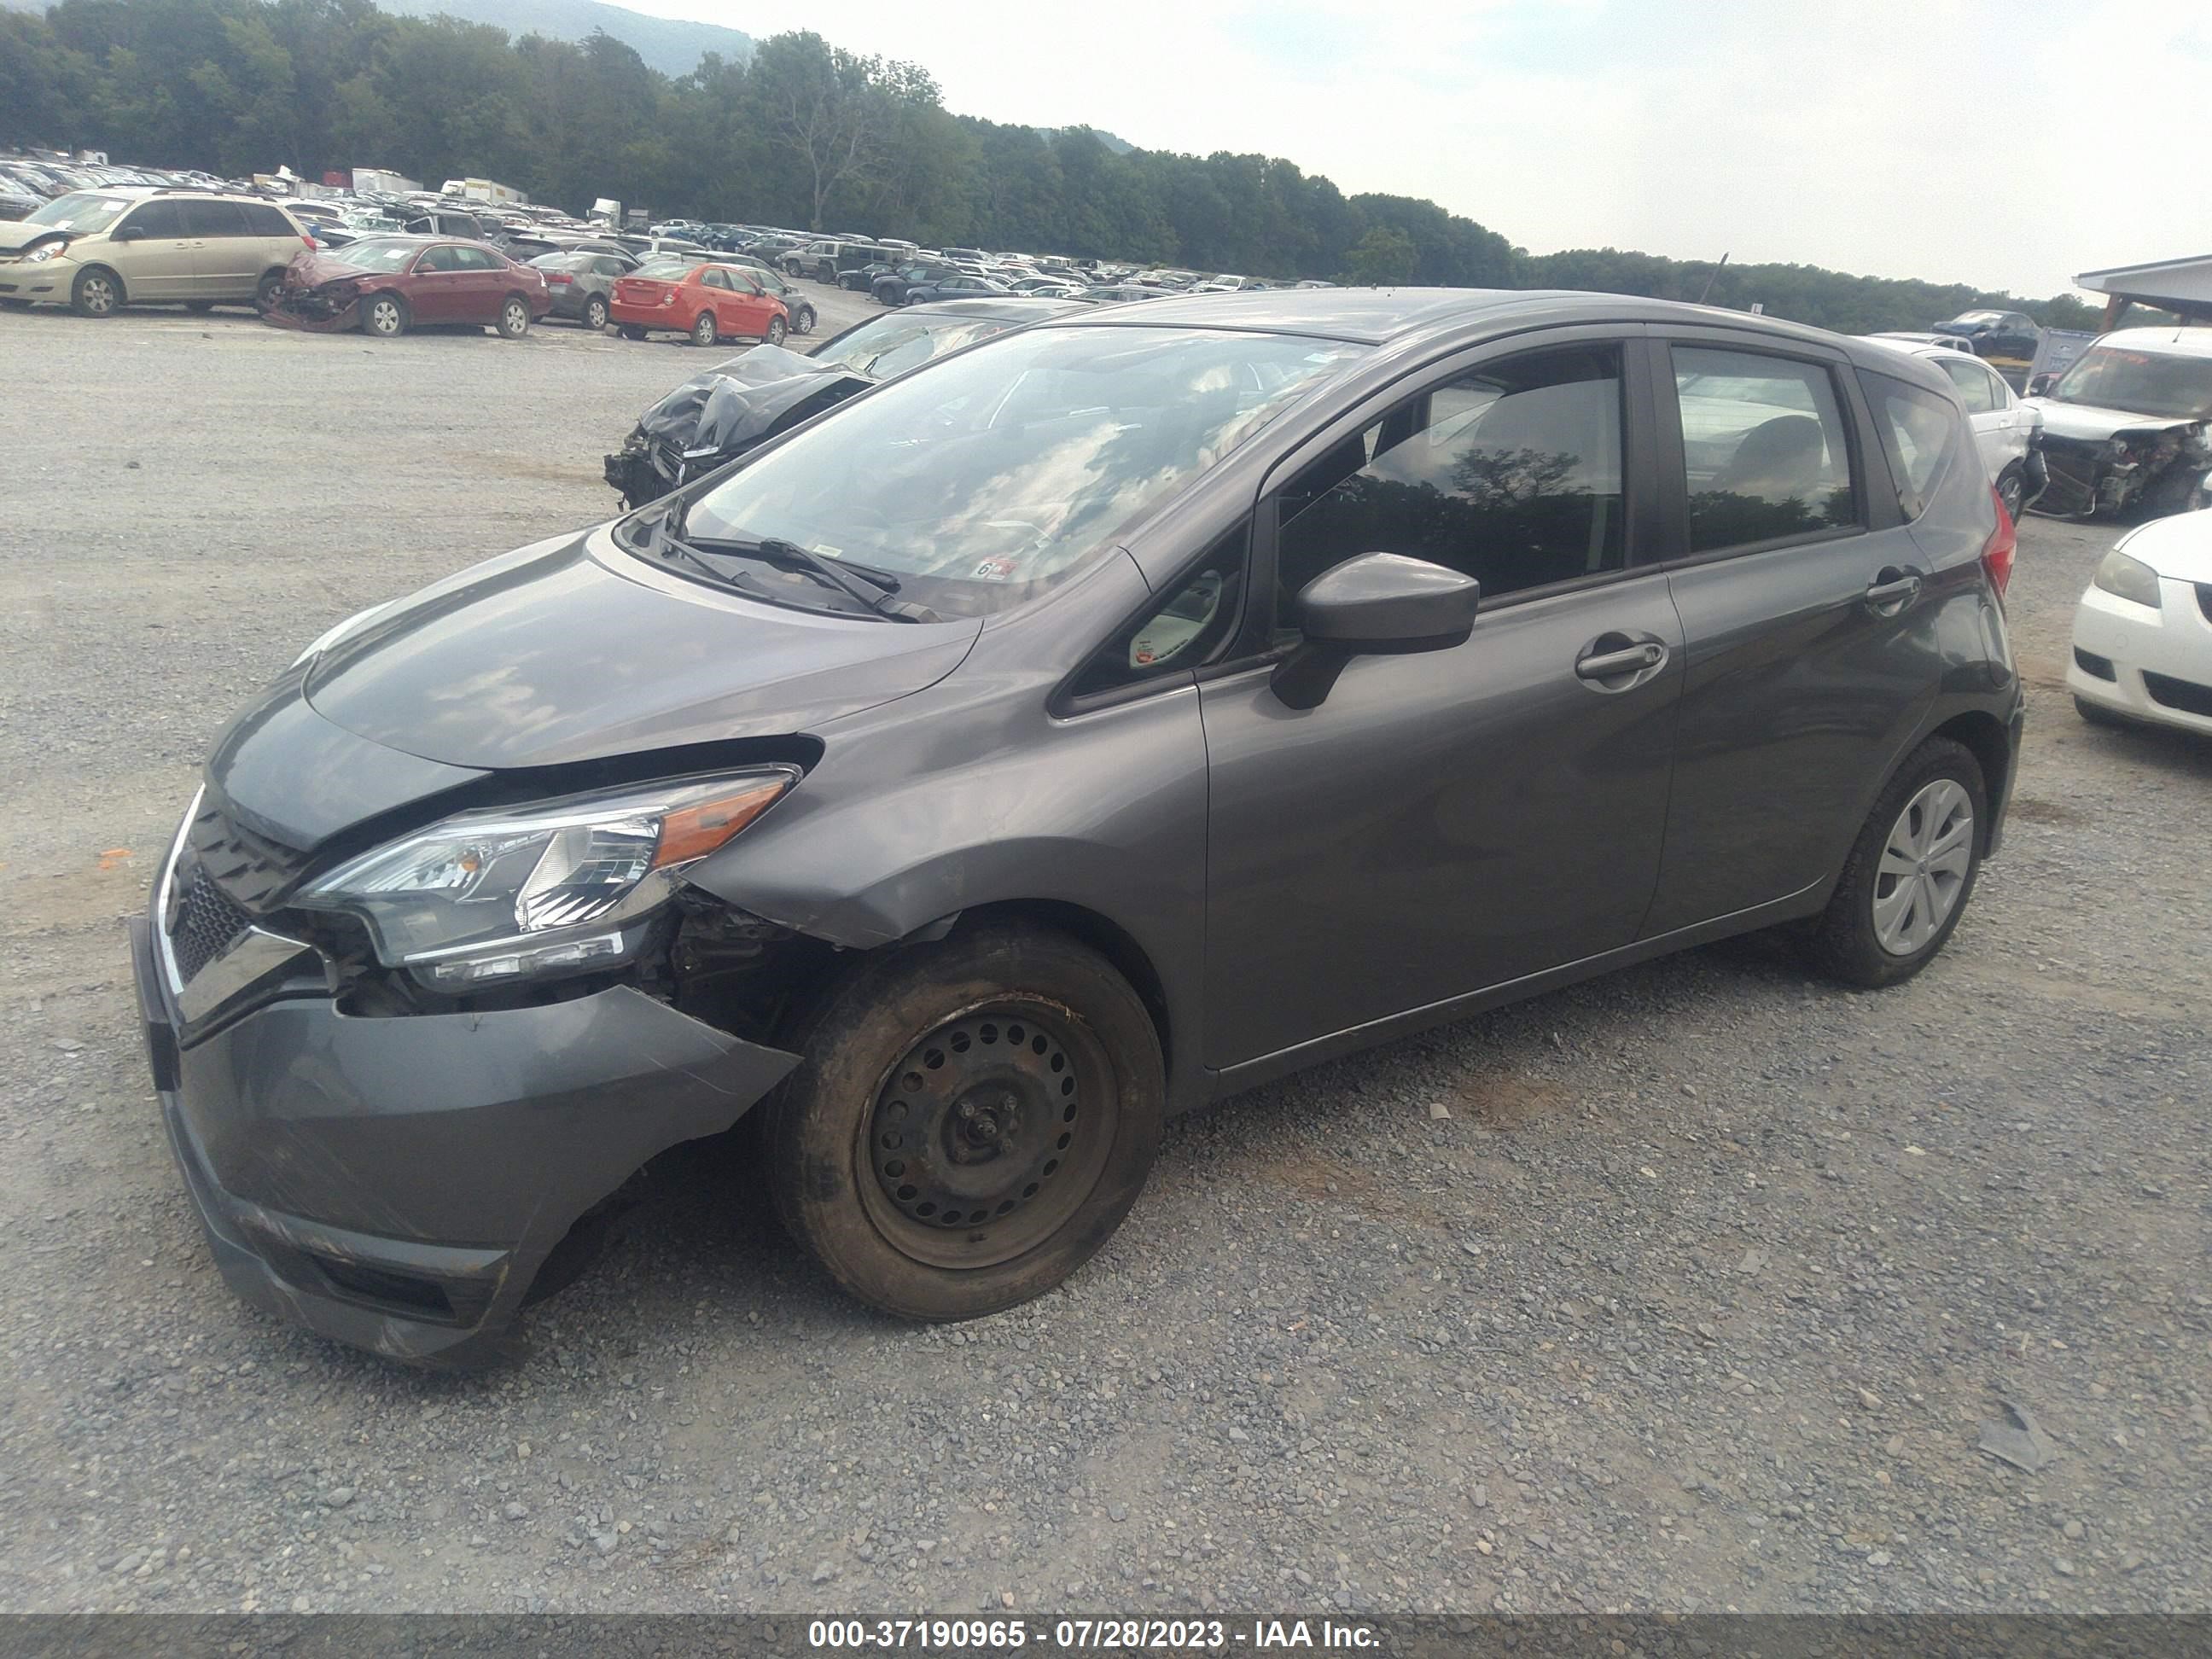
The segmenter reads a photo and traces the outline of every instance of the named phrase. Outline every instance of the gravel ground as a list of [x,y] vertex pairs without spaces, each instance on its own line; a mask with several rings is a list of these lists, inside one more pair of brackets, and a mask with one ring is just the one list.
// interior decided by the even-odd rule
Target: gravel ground
[[[726,1149],[698,1151],[599,1268],[532,1316],[532,1357],[508,1371],[460,1379],[405,1371],[250,1314],[219,1283],[160,1136],[135,1026],[123,930],[226,711],[332,620],[483,556],[611,511],[597,458],[699,355],[543,326],[528,339],[299,337],[231,315],[132,314],[110,324],[0,313],[0,346],[23,400],[0,486],[0,1606],[10,1609],[886,1610],[2203,1609],[2212,1605],[2212,1301],[2206,1285],[2208,892],[2201,871],[2212,745],[2083,726],[2057,686],[2072,602],[2112,532],[2030,521],[2012,605],[2032,726],[2009,842],[1946,957],[1906,988],[1843,994],[1756,944],[1711,949],[1502,1012],[1278,1085],[1172,1128],[1158,1176],[1118,1239],[1060,1292],[960,1329],[908,1329],[848,1304],[775,1235]],[[2051,1461],[2032,1474],[1976,1449],[2006,1399],[2031,1413]],[[826,302],[823,332],[868,307]]]

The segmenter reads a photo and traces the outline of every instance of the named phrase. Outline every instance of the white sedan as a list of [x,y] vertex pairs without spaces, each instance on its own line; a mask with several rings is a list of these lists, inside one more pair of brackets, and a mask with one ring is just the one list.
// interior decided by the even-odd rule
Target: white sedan
[[2212,734],[2212,513],[2191,512],[2148,521],[2123,537],[2100,562],[2077,608],[2066,682],[2082,718],[2098,725],[2140,721]]
[[2031,463],[2030,451],[2041,423],[2040,411],[2022,401],[2001,375],[1951,337],[1895,331],[1861,337],[1926,359],[1950,377],[1964,405],[1990,480],[2014,521],[2032,493],[2039,493],[2043,477],[2039,459]]

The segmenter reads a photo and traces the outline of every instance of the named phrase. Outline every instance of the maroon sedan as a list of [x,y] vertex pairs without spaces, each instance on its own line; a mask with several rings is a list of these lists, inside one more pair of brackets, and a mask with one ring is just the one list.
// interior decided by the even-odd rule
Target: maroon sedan
[[306,252],[294,258],[265,319],[277,325],[331,332],[353,327],[379,337],[396,337],[413,327],[452,325],[489,325],[507,338],[520,337],[550,309],[551,301],[542,272],[511,260],[486,244],[467,240],[392,236],[364,239],[337,250]]

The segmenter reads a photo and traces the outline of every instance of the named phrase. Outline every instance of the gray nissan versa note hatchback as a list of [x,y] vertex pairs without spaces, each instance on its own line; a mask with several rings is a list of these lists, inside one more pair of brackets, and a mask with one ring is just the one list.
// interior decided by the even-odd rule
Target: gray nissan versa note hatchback
[[1933,364],[1804,328],[1721,312],[1587,294],[1328,290],[1206,295],[1056,317],[878,386],[621,520],[521,549],[342,624],[318,641],[220,737],[133,943],[154,1073],[176,1155],[227,1279],[255,1304],[399,1359],[462,1364],[509,1352],[519,1309],[571,1274],[620,1188],[653,1154],[753,1116],[758,1172],[795,1237],[860,1299],[921,1320],[984,1315],[1058,1284],[1114,1232],[1143,1185],[1166,1115],[1362,1046],[1702,941],[1787,923],[1818,968],[1861,988],[1905,980],[1944,946],[1998,837],[2022,718],[2001,600],[2014,549],[1950,383]]

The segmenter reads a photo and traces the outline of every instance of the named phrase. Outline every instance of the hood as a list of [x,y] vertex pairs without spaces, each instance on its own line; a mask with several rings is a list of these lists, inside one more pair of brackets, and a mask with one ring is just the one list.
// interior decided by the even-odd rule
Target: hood
[[2153,416],[2039,397],[2024,400],[2025,406],[2040,414],[2047,434],[2056,438],[2100,442],[2123,432],[2153,432],[2188,428],[2197,423],[2186,418]]
[[0,257],[15,257],[44,243],[67,243],[80,233],[72,230],[31,223],[25,220],[0,221]]
[[289,269],[289,280],[299,286],[311,288],[344,279],[364,279],[389,276],[395,273],[373,270],[348,262],[342,249],[333,249],[303,252],[294,257]]
[[[240,713],[218,738],[206,769],[206,779],[231,819],[264,842],[303,854],[363,823],[410,806],[481,779],[483,771],[444,765],[395,750],[343,729],[318,714],[307,702],[302,669],[295,667]],[[280,868],[295,861],[266,855],[260,862]]]
[[2146,523],[2123,538],[2117,546],[2166,578],[2198,584],[2212,584],[2212,509],[2181,513]]
[[702,743],[797,733],[927,687],[957,667],[981,629],[980,618],[923,624],[884,623],[782,608],[649,568],[616,545],[604,528],[510,553],[396,604],[312,660],[304,695],[316,713],[349,732],[410,756],[465,769],[541,767]]
[[757,443],[872,384],[868,379],[780,347],[763,345],[716,365],[672,391],[641,416],[637,428],[647,439],[665,441],[680,452],[707,450],[725,457]]

